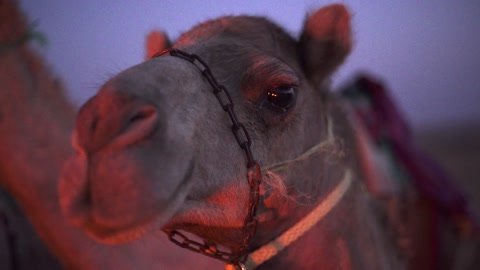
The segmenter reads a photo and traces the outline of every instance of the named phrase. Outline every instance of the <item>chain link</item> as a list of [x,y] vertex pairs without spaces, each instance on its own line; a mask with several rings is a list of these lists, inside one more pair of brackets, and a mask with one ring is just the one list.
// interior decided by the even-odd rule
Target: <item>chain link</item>
[[233,101],[228,91],[224,86],[219,84],[207,64],[199,56],[176,49],[171,49],[155,54],[153,58],[167,54],[181,58],[195,65],[207,80],[213,89],[213,93],[224,111],[228,114],[232,123],[231,130],[239,146],[245,153],[247,161],[247,179],[250,187],[248,209],[243,228],[244,239],[239,249],[233,252],[227,252],[218,250],[216,244],[211,242],[200,243],[175,230],[167,232],[169,240],[181,247],[211,257],[215,258],[234,265],[241,270],[248,255],[250,241],[255,236],[257,225],[256,211],[259,203],[259,187],[261,183],[261,171],[259,166],[254,159],[251,150],[252,141],[244,125],[238,119],[235,113]]

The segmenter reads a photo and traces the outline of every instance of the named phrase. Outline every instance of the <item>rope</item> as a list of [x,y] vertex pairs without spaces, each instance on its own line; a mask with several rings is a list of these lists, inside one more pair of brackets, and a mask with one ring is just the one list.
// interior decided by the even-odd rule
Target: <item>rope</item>
[[[335,207],[335,206],[342,198],[348,189],[351,183],[351,172],[347,170],[343,179],[327,197],[311,212],[299,222],[274,240],[249,255],[245,263],[238,265],[227,264],[225,269],[229,270],[233,269],[248,270],[254,269],[276,255],[282,250],[291,244],[308,231]],[[327,119],[327,138],[323,141],[313,146],[297,157],[293,159],[283,161],[266,166],[261,169],[262,175],[282,170],[291,164],[302,161],[326,147],[335,145],[335,140],[333,130],[333,122],[329,116]]]
[[329,116],[327,119],[327,139],[313,146],[307,150],[299,156],[293,159],[284,161],[266,166],[261,169],[263,175],[268,172],[272,172],[279,171],[292,164],[306,159],[310,156],[318,152],[325,147],[330,146],[335,144],[335,139],[333,133],[333,123]]
[[271,242],[250,254],[245,264],[245,269],[254,269],[265,262],[269,260],[298,239],[308,231],[333,209],[343,197],[350,187],[352,175],[350,170],[347,170],[342,180],[328,196],[311,212],[300,221]]

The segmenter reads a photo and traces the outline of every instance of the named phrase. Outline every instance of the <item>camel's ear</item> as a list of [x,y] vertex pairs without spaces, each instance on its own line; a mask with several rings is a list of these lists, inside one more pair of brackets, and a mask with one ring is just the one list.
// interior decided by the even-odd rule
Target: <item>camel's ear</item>
[[304,69],[308,78],[316,84],[322,83],[327,76],[334,72],[337,67],[345,60],[351,49],[351,40],[350,15],[346,8],[340,4],[334,4],[322,8],[317,11],[311,16],[307,17],[302,34],[300,38],[300,45],[303,64]]
[[147,35],[146,40],[146,56],[145,54],[146,60],[147,60],[151,59],[153,55],[157,53],[165,50],[171,47],[171,44],[166,34],[163,33],[159,31],[152,31]]

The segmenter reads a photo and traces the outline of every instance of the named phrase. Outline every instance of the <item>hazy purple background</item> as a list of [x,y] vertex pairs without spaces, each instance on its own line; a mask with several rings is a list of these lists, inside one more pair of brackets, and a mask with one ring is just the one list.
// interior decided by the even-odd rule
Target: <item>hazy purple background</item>
[[[348,6],[353,14],[353,21],[356,43],[355,50],[346,64],[334,78],[334,85],[342,84],[359,71],[368,71],[382,78],[392,91],[409,119],[416,128],[444,124],[480,124],[480,1],[410,1],[340,1]],[[32,20],[39,20],[38,29],[48,36],[48,46],[44,51],[55,72],[63,78],[77,104],[83,103],[110,76],[143,60],[145,35],[152,29],[163,29],[173,40],[194,25],[207,19],[223,15],[250,14],[267,16],[282,25],[296,37],[299,33],[306,13],[332,1],[152,1],[100,1],[31,0],[22,2],[24,9]]]

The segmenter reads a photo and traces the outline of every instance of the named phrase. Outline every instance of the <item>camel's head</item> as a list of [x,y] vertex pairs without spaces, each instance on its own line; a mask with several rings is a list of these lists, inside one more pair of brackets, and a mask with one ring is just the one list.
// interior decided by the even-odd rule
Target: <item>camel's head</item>
[[[80,109],[73,135],[73,145],[77,152],[65,165],[59,189],[62,209],[68,219],[98,240],[110,243],[118,243],[134,239],[150,231],[163,228],[188,230],[209,239],[233,246],[236,242],[247,211],[249,189],[245,156],[231,131],[231,121],[218,102],[207,79],[195,65],[181,58],[165,55],[147,61],[122,72],[106,82],[99,92]],[[218,82],[226,87],[231,95],[238,120],[244,124],[252,139],[253,156],[261,166],[293,158],[326,136],[327,93],[322,89],[328,77],[342,62],[350,51],[351,44],[348,12],[340,5],[333,5],[321,9],[307,18],[300,40],[294,39],[270,21],[256,17],[226,17],[204,23],[181,36],[172,47],[198,55],[207,63]],[[281,173],[288,195],[295,196],[296,192],[307,192],[316,186],[308,183],[307,168],[313,164],[307,161],[294,170]],[[274,218],[281,218],[286,215],[279,209],[283,201],[275,198],[275,189],[262,189],[263,198],[259,210],[259,221],[269,222]],[[293,172],[304,178],[292,177]]]

